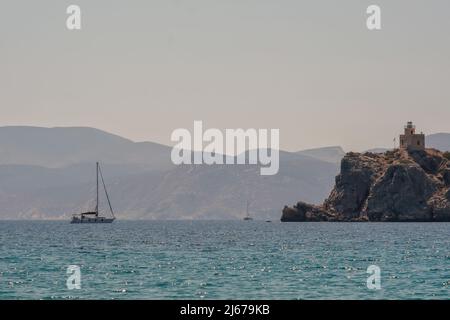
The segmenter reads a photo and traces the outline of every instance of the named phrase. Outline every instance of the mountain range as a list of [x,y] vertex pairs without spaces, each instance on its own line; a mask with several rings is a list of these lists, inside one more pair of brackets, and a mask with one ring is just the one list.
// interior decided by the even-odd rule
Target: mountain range
[[[174,166],[170,159],[171,147],[151,142],[135,142],[97,129],[81,127],[57,128],[17,127],[0,127],[0,219],[69,219],[71,214],[93,208],[95,189],[95,162],[100,161],[116,215],[120,219],[241,219],[245,214],[246,201],[250,201],[250,214],[256,219],[279,219],[281,207],[299,198],[310,203],[319,203],[327,196],[333,185],[335,177],[339,170],[339,163],[345,152],[339,147],[330,147],[291,152],[280,151],[280,172],[273,176],[261,176],[257,165],[188,165]],[[450,150],[450,134],[435,134],[427,137],[428,145]],[[103,196],[101,197],[100,207],[106,209]]]

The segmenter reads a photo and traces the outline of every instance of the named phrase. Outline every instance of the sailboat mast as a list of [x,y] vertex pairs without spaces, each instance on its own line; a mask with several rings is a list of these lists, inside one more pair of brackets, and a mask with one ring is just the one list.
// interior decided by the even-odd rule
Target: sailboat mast
[[248,218],[249,216],[249,202],[247,199],[246,206],[246,214]]
[[99,177],[99,164],[97,161],[96,166],[96,216],[98,216],[99,210]]
[[103,175],[100,167],[98,167],[98,168],[102,182],[105,193],[107,199],[111,214],[112,214],[113,218],[115,218],[114,213],[110,200],[106,187],[106,185],[104,181]]

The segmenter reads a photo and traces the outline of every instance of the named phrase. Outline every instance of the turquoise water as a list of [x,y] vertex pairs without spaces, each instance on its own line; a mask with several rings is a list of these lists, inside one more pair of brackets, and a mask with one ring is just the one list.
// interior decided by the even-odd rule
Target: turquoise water
[[[72,225],[67,222],[0,222],[0,299],[224,299],[450,299],[450,223],[268,223],[255,221],[249,222],[177,221],[117,221],[113,224],[97,225]],[[81,269],[81,290],[68,290],[66,286],[68,265],[79,265]],[[378,265],[381,269],[381,290],[369,290],[366,285],[368,265]]]

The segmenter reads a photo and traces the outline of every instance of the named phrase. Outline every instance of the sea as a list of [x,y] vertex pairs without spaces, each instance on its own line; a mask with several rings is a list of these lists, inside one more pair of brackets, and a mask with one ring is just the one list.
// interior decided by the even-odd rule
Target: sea
[[450,299],[450,223],[288,223],[257,221],[118,221],[111,224],[71,224],[67,221],[0,221],[0,299],[253,299]]

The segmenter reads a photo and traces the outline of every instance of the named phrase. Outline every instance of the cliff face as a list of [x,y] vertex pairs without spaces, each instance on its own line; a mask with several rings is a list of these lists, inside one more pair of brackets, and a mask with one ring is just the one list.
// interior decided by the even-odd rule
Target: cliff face
[[424,151],[409,151],[401,150],[389,151],[383,154],[365,153],[347,153],[341,163],[341,172],[336,178],[335,186],[328,197],[322,205],[316,206],[301,202],[292,207],[284,207],[281,221],[450,221],[450,161],[439,151],[432,149],[428,149]]

